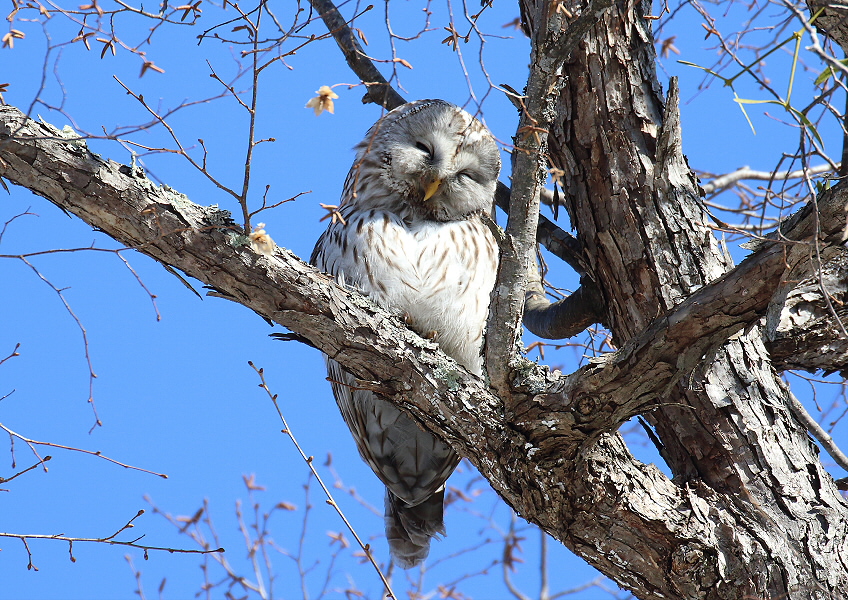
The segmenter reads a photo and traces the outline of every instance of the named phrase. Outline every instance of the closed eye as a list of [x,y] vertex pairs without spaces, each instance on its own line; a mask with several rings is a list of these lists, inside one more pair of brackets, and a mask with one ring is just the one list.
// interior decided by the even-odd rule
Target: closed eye
[[421,143],[420,141],[415,144],[416,148],[420,150],[429,156],[432,156],[432,152],[428,146],[422,142]]
[[477,173],[470,171],[462,171],[456,176],[460,178],[465,178],[472,181],[479,183],[480,181],[479,176]]

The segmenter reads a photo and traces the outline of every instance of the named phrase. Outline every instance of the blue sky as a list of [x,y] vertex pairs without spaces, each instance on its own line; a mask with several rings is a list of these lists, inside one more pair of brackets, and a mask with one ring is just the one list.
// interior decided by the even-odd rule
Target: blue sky
[[[168,475],[167,480],[75,452],[42,448],[38,452],[52,455],[48,472],[37,469],[1,486],[0,531],[94,537],[110,535],[142,509],[147,510],[119,540],[142,535],[147,545],[195,548],[194,543],[152,510],[145,496],[164,513],[191,516],[206,500],[229,562],[247,577],[254,577],[234,509],[240,500],[248,524],[253,505],[242,478],[251,474],[264,489],[253,493],[263,512],[284,501],[297,510],[278,509],[271,518],[276,593],[282,597],[301,597],[300,569],[310,569],[304,583],[313,599],[319,594],[331,564],[327,598],[352,585],[371,598],[380,596],[379,579],[346,548],[333,563],[330,534],[346,529],[312,481],[306,500],[307,468],[296,453],[248,361],[263,367],[294,434],[330,484],[337,472],[344,484],[333,491],[360,535],[371,541],[380,560],[387,558],[382,532],[382,488],[358,455],[333,402],[320,354],[309,347],[270,340],[271,326],[245,308],[215,297],[200,299],[158,264],[135,252],[122,253],[145,287],[115,254],[81,250],[35,257],[29,261],[63,296],[84,328],[94,373],[94,400],[103,425],[89,434],[95,418],[87,401],[90,381],[82,332],[53,288],[19,259],[0,259],[0,311],[5,317],[0,337],[0,360],[20,344],[20,355],[0,365],[0,421],[28,438],[98,451],[121,462]],[[336,114],[317,117],[303,106],[320,86],[355,81],[332,40],[314,42],[266,71],[261,80],[257,137],[278,140],[259,146],[254,157],[251,202],[258,206],[267,185],[269,203],[310,192],[260,217],[277,243],[306,258],[325,225],[319,203],[335,204],[352,158],[351,148],[380,114],[380,108],[359,103],[364,89],[337,87]],[[99,59],[100,42],[87,51],[79,41],[49,54],[42,99],[65,110],[81,129],[92,132],[145,122],[150,116],[112,77],[164,109],[221,93],[206,60],[225,81],[236,73],[235,49],[216,40],[196,41],[197,34],[223,14],[206,4],[198,26],[164,27],[155,33],[146,57],[166,72],[139,75],[141,61],[123,49]],[[37,572],[27,570],[27,552],[18,540],[0,540],[0,599],[132,598],[137,582],[124,555],[131,557],[149,599],[165,578],[163,598],[192,598],[204,583],[199,556],[152,552],[145,561],[140,551],[97,544],[75,544],[71,563],[67,544],[54,541],[29,542]],[[758,133],[752,133],[728,89],[715,84],[699,94],[700,71],[676,63],[677,57],[708,66],[714,56],[695,12],[684,8],[679,16],[676,46],[682,54],[662,61],[661,77],[681,75],[684,147],[693,168],[722,173],[743,165],[769,171],[797,142],[797,134],[756,109],[750,112]],[[468,496],[447,511],[448,538],[434,545],[422,592],[486,570],[501,553],[511,514],[473,469],[464,464],[450,483]],[[406,99],[438,97],[466,105],[470,82],[478,100],[490,90],[478,65],[479,43],[460,44],[467,78],[457,55],[441,42],[451,9],[466,32],[461,4],[433,4],[432,30],[413,42],[396,41],[397,54],[414,68],[397,66]],[[12,255],[58,248],[118,248],[113,241],[25,190],[13,188],[0,202],[0,223],[29,210],[9,225],[0,243],[0,254]],[[243,175],[246,115],[231,97],[180,109],[168,122],[196,158],[199,138],[207,145],[210,170],[227,185],[239,187]],[[499,1],[479,19],[480,29],[501,37],[488,38],[482,53],[491,81],[522,89],[527,73],[528,42],[508,24],[519,14],[516,5]],[[5,101],[28,111],[40,86],[47,42],[38,23],[18,22],[26,37],[0,52],[0,83],[11,83]],[[152,154],[140,157],[149,174],[201,204],[218,204],[238,214],[234,201],[177,155]],[[551,542],[551,591],[578,586],[598,576],[590,567]],[[513,576],[517,586],[532,596],[539,586],[539,535],[518,519],[524,559]],[[517,123],[515,110],[495,89],[483,101],[482,115],[498,139],[508,143]],[[456,589],[475,598],[502,598],[508,595],[499,567],[459,582]],[[368,53],[378,58],[391,58],[381,5],[356,20],[369,39]],[[391,17],[396,34],[413,35],[423,23],[422,3],[394,2]],[[36,462],[20,439],[12,452],[0,445],[0,476],[6,477]],[[115,30],[132,45],[147,35],[151,22],[119,14]],[[127,147],[92,139],[91,150],[121,163],[131,162]],[[73,38],[79,27],[56,15],[47,25],[54,43]],[[161,127],[126,137],[150,147],[173,145]],[[547,362],[573,371],[580,356],[574,349],[548,353]],[[787,53],[779,53],[771,66],[776,87],[787,77]],[[69,123],[63,115],[36,104],[31,112],[60,127]],[[655,459],[640,436],[630,436],[632,451],[650,462]],[[557,267],[553,280],[563,288],[577,285],[574,275]],[[614,597],[597,587],[569,597],[584,600]],[[839,131],[821,131],[833,154],[838,154]],[[757,87],[739,80],[742,97],[765,97]],[[417,588],[396,574],[396,592]],[[801,72],[798,85],[801,91],[816,74]],[[303,33],[324,34],[321,22],[309,25]],[[833,393],[825,387],[818,398],[826,407]],[[285,22],[294,5],[275,9]],[[303,538],[301,567],[294,559]],[[834,433],[848,443],[844,425]],[[211,569],[210,580],[222,578],[222,571]],[[348,492],[352,485],[364,504]]]

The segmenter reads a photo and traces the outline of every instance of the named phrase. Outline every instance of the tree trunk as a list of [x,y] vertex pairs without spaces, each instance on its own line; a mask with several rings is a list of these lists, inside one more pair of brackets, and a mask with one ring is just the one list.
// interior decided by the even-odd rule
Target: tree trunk
[[[682,153],[675,82],[664,105],[655,71],[655,55],[649,24],[650,4],[618,4],[607,10],[565,66],[566,83],[558,102],[558,120],[554,123],[549,152],[553,164],[564,171],[565,204],[607,308],[606,320],[618,345],[626,343],[653,321],[732,266],[707,225],[710,220],[699,201],[697,184]],[[737,538],[713,555],[692,554],[686,543],[659,553],[653,560],[680,577],[661,592],[681,597],[756,598],[836,597],[846,591],[845,503],[816,459],[817,452],[804,429],[793,419],[788,392],[776,375],[763,344],[764,330],[755,322],[735,339],[706,353],[703,365],[670,389],[647,416],[662,443],[662,451],[679,489],[705,486],[724,498],[727,522]],[[716,581],[690,579],[689,569],[699,570],[714,559],[718,565]],[[772,338],[791,343],[780,331],[777,315],[771,319]],[[803,297],[803,291],[790,279],[781,294]],[[544,10],[545,3],[526,2],[525,16]],[[798,342],[817,354],[823,345]],[[642,589],[637,595],[649,598],[658,591]],[[595,564],[609,573],[606,556]],[[844,259],[844,247],[831,250]],[[635,548],[628,556],[645,555]]]

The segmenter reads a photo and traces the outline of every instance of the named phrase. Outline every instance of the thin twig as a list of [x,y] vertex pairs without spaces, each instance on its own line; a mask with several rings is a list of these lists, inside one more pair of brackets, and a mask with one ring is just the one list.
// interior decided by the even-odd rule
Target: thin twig
[[0,423],[0,429],[4,430],[12,437],[18,438],[29,446],[31,450],[39,460],[39,465],[47,461],[49,457],[42,458],[35,449],[35,446],[43,446],[78,452],[95,456],[124,468],[148,473],[162,478],[167,479],[167,475],[142,468],[129,465],[103,455],[100,451],[92,451],[50,442],[43,442],[30,439],[12,430]]
[[362,102],[372,102],[391,110],[402,105],[407,101],[391,86],[367,56],[355,36],[352,30],[331,0],[309,0],[311,5],[319,14],[344,55],[348,65],[366,86],[368,92]]
[[65,541],[71,545],[71,560],[75,562],[72,552],[72,544],[78,542],[101,543],[111,545],[130,547],[143,550],[146,560],[148,551],[163,551],[171,553],[194,554],[223,553],[225,549],[219,548],[212,550],[183,549],[168,547],[152,546],[137,543],[143,536],[130,541],[121,541],[113,539],[124,531],[134,527],[133,521],[146,512],[142,509],[119,529],[109,536],[97,538],[72,537],[61,534],[50,535],[44,534],[22,534],[7,532],[0,532],[0,537],[18,539],[22,540],[27,550],[29,558],[28,569],[36,569],[32,563],[32,555],[26,541],[40,539]]
[[848,471],[848,458],[837,445],[833,439],[812,417],[806,410],[799,400],[790,391],[790,407],[794,415],[821,444],[825,450],[839,466]]
[[0,365],[1,365],[8,360],[12,358],[20,356],[18,349],[19,349],[21,345],[20,343],[16,343],[15,347],[11,353],[7,356],[1,359],[0,360]]
[[273,403],[284,426],[283,432],[289,437],[315,477],[328,499],[326,503],[334,508],[356,541],[362,549],[381,579],[389,598],[397,600],[397,597],[393,591],[389,582],[377,563],[374,557],[369,544],[363,542],[335,500],[315,468],[313,461],[314,457],[307,455],[298,443],[285,418],[278,403],[278,396],[270,391],[264,376],[264,369],[256,367],[252,361],[247,362],[256,371],[261,381],[260,387],[264,389]]
[[701,187],[706,194],[710,194],[719,192],[742,180],[757,180],[770,181],[794,179],[813,176],[828,172],[833,170],[831,165],[827,164],[823,164],[807,169],[802,169],[791,171],[786,170],[777,172],[756,171],[747,166],[742,167],[730,173],[722,175],[716,176],[710,181],[701,185]]
[[46,456],[38,462],[23,470],[16,473],[10,477],[6,478],[0,477],[0,484],[6,483],[14,479],[19,476],[24,474],[36,468],[46,462],[52,459],[52,456]]
[[67,312],[75,322],[81,333],[84,345],[84,352],[89,372],[89,396],[87,401],[91,405],[95,418],[95,422],[89,431],[89,433],[102,424],[98,414],[94,400],[94,381],[97,377],[94,372],[89,347],[89,342],[87,332],[81,321],[74,312],[67,301],[62,290],[53,285],[33,264],[28,261],[24,256],[17,257],[34,271],[36,275],[58,295]]

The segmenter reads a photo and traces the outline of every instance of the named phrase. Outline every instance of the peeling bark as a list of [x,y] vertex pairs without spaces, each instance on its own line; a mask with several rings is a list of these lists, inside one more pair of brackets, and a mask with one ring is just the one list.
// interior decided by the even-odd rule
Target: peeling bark
[[821,250],[817,258],[813,248],[807,248],[808,252],[789,273],[775,295],[769,308],[766,324],[766,345],[770,353],[773,365],[778,369],[797,369],[809,371],[839,372],[842,377],[848,378],[848,335],[844,332],[848,322],[848,251],[845,247],[831,246]]

